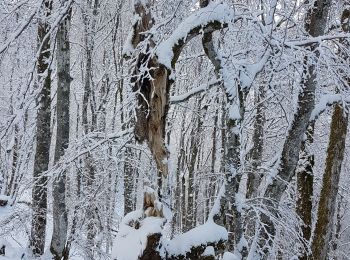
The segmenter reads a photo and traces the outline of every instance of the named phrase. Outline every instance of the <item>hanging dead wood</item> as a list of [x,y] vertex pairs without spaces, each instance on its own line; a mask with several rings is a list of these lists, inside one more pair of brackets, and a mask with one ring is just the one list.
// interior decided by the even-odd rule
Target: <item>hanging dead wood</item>
[[[173,70],[184,46],[193,38],[203,33],[209,33],[227,27],[228,22],[234,22],[243,18],[236,15],[233,21],[212,18],[207,20],[200,24],[186,29],[186,33],[175,39],[170,38],[176,36],[176,32],[165,41],[157,45],[153,42],[152,36],[149,31],[154,23],[150,9],[150,2],[142,3],[138,0],[134,6],[135,12],[140,18],[134,25],[130,43],[135,50],[134,64],[131,82],[133,86],[133,90],[137,96],[137,102],[135,128],[135,137],[140,142],[146,141],[154,157],[159,173],[165,178],[168,172],[167,163],[168,152],[164,143],[165,133],[166,119],[169,107],[169,90],[174,81],[170,76]],[[172,52],[171,53],[170,63],[159,58],[159,53],[153,55],[151,50],[157,46],[158,51],[160,49]],[[207,16],[206,12],[198,13],[199,18]],[[222,7],[220,4],[216,6]]]

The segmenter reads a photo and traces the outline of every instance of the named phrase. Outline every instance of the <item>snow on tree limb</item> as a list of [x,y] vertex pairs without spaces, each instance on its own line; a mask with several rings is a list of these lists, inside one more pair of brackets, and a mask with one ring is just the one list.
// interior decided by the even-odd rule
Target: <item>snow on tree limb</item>
[[228,5],[221,3],[210,2],[208,6],[197,11],[184,20],[168,39],[164,41],[157,46],[156,53],[159,62],[169,68],[174,68],[176,62],[185,44],[193,38],[203,32],[211,32],[225,27],[229,24],[234,22],[242,18],[241,16],[236,16],[233,10]]
[[328,107],[338,103],[350,103],[350,97],[344,99],[344,96],[340,94],[334,94],[332,95],[327,95],[323,96],[315,107],[311,114],[310,119],[310,121],[313,121],[317,119],[321,113],[325,111],[327,108]]
[[172,104],[176,104],[187,101],[189,99],[197,94],[201,93],[208,90],[213,87],[218,86],[220,83],[220,81],[215,81],[217,80],[210,82],[207,83],[209,84],[203,84],[195,88],[194,88],[187,92],[186,93],[175,96],[170,97],[170,103]]

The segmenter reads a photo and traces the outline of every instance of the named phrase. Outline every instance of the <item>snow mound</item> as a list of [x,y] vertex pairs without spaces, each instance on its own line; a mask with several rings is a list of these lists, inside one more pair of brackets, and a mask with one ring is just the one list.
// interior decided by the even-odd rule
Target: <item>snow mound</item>
[[112,253],[112,259],[121,260],[137,260],[144,250],[147,243],[147,239],[148,235],[162,232],[162,227],[165,221],[163,218],[155,217],[151,217],[143,218],[145,213],[141,210],[137,210],[132,212],[131,212],[125,216],[121,224],[117,237],[114,242]]
[[225,252],[223,256],[222,260],[238,260],[241,259],[234,254],[229,252]]
[[178,235],[173,239],[169,241],[165,245],[166,250],[169,255],[186,255],[186,253],[190,252],[191,248],[195,246],[206,245],[217,242],[227,240],[228,236],[227,230],[223,227],[216,224],[211,220],[208,220],[205,224],[198,226],[183,234]]

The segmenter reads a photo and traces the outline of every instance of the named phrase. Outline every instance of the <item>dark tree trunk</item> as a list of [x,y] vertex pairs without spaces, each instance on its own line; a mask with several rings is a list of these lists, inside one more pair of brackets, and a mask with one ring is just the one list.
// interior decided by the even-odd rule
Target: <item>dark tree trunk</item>
[[312,220],[312,207],[313,185],[313,179],[314,155],[310,151],[310,147],[313,142],[314,127],[314,123],[311,123],[308,128],[307,133],[307,139],[302,142],[302,146],[300,154],[299,164],[296,171],[297,175],[297,194],[296,211],[298,215],[302,221],[302,227],[303,247],[304,245],[303,254],[298,259],[304,260],[308,259],[308,253],[309,244],[311,236]]
[[[326,160],[325,171],[323,177],[323,185],[321,189],[320,198],[316,223],[312,245],[312,251],[314,259],[326,259],[329,251],[333,228],[334,226],[334,218],[336,209],[336,202],[338,193],[340,176],[345,150],[345,145],[348,128],[349,113],[346,109],[337,104],[333,112]],[[350,9],[345,9],[342,14],[341,19],[341,25],[343,32],[348,33],[350,29],[349,21],[350,17]],[[349,60],[349,56],[340,49],[339,54],[343,59],[345,61]],[[345,75],[344,82],[345,80],[349,86],[350,83],[350,79],[349,75]],[[346,40],[341,42],[346,46],[350,47]]]
[[327,255],[329,251],[329,247],[331,239],[331,235],[333,228],[337,194],[338,194],[340,174],[345,150],[345,145],[348,122],[348,114],[340,105],[336,105],[332,118],[331,129],[327,153],[325,172],[323,178],[323,185],[321,191],[320,200],[318,210],[317,219],[312,247],[312,251],[314,259],[327,259]]
[[265,113],[265,107],[264,102],[265,94],[264,83],[255,92],[254,103],[256,107],[253,135],[252,140],[253,146],[249,152],[248,156],[249,161],[247,186],[247,198],[255,198],[258,194],[258,188],[260,184],[263,177],[263,172],[259,168],[261,165],[263,152],[264,142],[264,135]]
[[37,116],[36,147],[34,163],[32,198],[32,218],[30,242],[31,249],[34,255],[38,256],[43,254],[45,245],[46,229],[47,199],[47,177],[45,173],[48,169],[51,137],[50,125],[51,115],[51,71],[49,62],[51,58],[51,47],[50,42],[51,38],[48,33],[50,29],[48,18],[50,16],[52,8],[52,0],[46,0],[42,6],[43,18],[40,19],[38,25],[38,45],[40,49],[40,53],[37,64],[38,86],[41,90],[37,102],[38,109]]

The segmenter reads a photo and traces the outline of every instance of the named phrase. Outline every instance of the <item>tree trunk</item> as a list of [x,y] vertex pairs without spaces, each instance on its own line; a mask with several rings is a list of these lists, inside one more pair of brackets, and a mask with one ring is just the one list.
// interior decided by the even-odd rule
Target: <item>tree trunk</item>
[[[323,177],[323,185],[321,190],[316,223],[312,245],[312,251],[314,259],[326,259],[329,251],[334,221],[336,202],[338,193],[341,168],[344,156],[346,138],[348,127],[348,119],[349,115],[348,111],[341,106],[337,104],[333,112],[326,160],[325,171]],[[350,20],[350,9],[345,9],[342,14],[341,21],[342,30],[347,33],[350,31],[349,18]],[[343,57],[344,62],[349,59],[348,55],[340,51],[339,55]],[[350,85],[350,78],[347,74],[345,80]],[[343,41],[344,45],[348,46],[347,42]]]
[[263,173],[259,168],[261,165],[263,152],[264,142],[264,135],[265,113],[265,107],[264,103],[265,93],[264,84],[263,84],[255,91],[254,102],[256,109],[253,134],[252,140],[253,146],[248,154],[249,158],[250,164],[248,168],[247,193],[246,198],[255,198],[258,194],[258,189],[260,184],[263,177]]
[[[236,200],[242,175],[240,171],[241,164],[240,160],[241,146],[241,123],[243,122],[244,114],[244,103],[246,94],[240,87],[239,82],[237,85],[237,95],[234,100],[229,93],[226,93],[226,97],[228,101],[228,106],[232,108],[236,105],[239,110],[239,118],[232,118],[228,115],[226,115],[226,137],[224,157],[225,164],[224,168],[225,174],[225,195],[221,200],[221,215],[219,221],[220,224],[225,226],[229,235],[226,246],[227,250],[233,252],[235,245],[239,243],[243,237],[243,222],[242,213],[236,206]],[[214,66],[216,74],[219,75],[222,67],[221,61],[215,49],[212,39],[212,33],[204,33],[202,40],[203,47],[206,54]],[[200,7],[203,8],[207,6],[210,0],[200,0]],[[245,248],[240,248],[239,251],[245,251]]]
[[50,27],[48,20],[52,9],[52,0],[46,0],[43,5],[43,18],[39,20],[38,27],[38,45],[40,49],[40,53],[37,64],[38,86],[41,90],[37,101],[38,103],[36,141],[36,146],[34,164],[32,196],[32,219],[30,241],[30,246],[34,255],[38,256],[44,253],[46,229],[47,199],[47,178],[45,173],[48,169],[51,137],[50,125],[51,115],[51,69],[49,65],[51,54],[50,36],[48,34]]
[[[225,170],[226,186],[225,190],[226,192],[225,221],[225,226],[230,234],[227,243],[227,249],[232,252],[235,245],[239,244],[243,236],[243,223],[242,212],[237,207],[236,199],[238,194],[240,182],[242,176],[240,171],[241,163],[240,159],[241,147],[241,122],[243,122],[244,114],[244,105],[245,95],[238,86],[238,98],[240,119],[233,119],[228,116],[226,124],[227,129],[225,162],[226,162]],[[245,250],[243,247],[241,251]],[[230,104],[231,107],[234,104]]]
[[[200,141],[201,133],[203,122],[201,118],[202,114],[196,116],[196,118],[193,123],[196,122],[197,124],[193,126],[190,135],[191,136],[190,141],[190,147],[188,155],[188,176],[186,188],[187,188],[187,206],[186,212],[187,213],[183,212],[185,221],[185,224],[182,231],[186,232],[192,228],[194,228],[196,224],[195,208],[196,206],[195,179],[195,167],[198,156],[199,150]],[[196,103],[200,108],[201,102]]]
[[308,256],[309,244],[311,236],[312,220],[312,207],[313,185],[313,179],[314,155],[310,151],[310,147],[313,142],[314,127],[314,123],[311,123],[308,128],[307,132],[307,136],[306,140],[302,142],[302,146],[300,154],[299,164],[296,171],[297,177],[297,193],[296,212],[302,221],[302,226],[303,250],[303,254],[298,258],[302,260],[307,260]]
[[348,114],[340,105],[336,105],[332,118],[330,135],[329,140],[325,170],[321,192],[314,237],[312,245],[312,251],[314,259],[327,259],[331,238],[331,234],[333,229],[336,200],[338,192],[341,169],[344,156],[346,138],[348,122]]
[[[69,141],[69,123],[70,91],[71,76],[70,75],[70,47],[69,36],[71,16],[71,7],[59,26],[57,34],[57,49],[56,53],[58,82],[57,93],[57,102],[56,106],[57,114],[57,122],[56,143],[54,161],[56,164],[64,154],[65,149],[68,147]],[[68,219],[67,221],[66,196],[66,169],[63,169],[60,175],[54,180],[53,187],[53,232],[50,250],[56,260],[68,259],[69,253],[66,247]]]
[[134,173],[133,168],[134,170],[133,161],[135,156],[131,149],[132,148],[127,147],[124,153],[124,171],[123,169],[124,175],[124,215],[131,212],[131,211],[135,210],[134,203],[135,205],[134,195],[133,197],[134,191],[133,193],[134,187]]
[[[96,112],[94,108],[95,105],[93,101],[94,87],[92,84],[92,54],[94,47],[94,41],[93,36],[95,32],[95,16],[97,13],[97,0],[92,5],[92,1],[87,1],[85,8],[84,21],[85,34],[84,36],[86,52],[86,61],[85,78],[83,102],[82,118],[85,136],[86,135],[96,130],[97,124]],[[87,231],[87,247],[86,254],[88,259],[94,259],[95,243],[94,239],[96,235],[95,201],[92,197],[94,192],[95,174],[95,162],[92,154],[89,152],[84,159],[84,167],[87,174],[86,179],[86,190],[89,197],[86,213]],[[88,112],[89,106],[91,111],[91,120],[89,123]],[[90,12],[92,8],[94,11]]]
[[134,26],[132,41],[133,48],[137,48],[140,42],[144,42],[147,47],[139,52],[136,58],[136,65],[134,69],[132,80],[133,90],[136,94],[138,105],[136,109],[136,119],[134,131],[136,140],[140,142],[146,141],[151,151],[156,163],[158,172],[158,194],[161,198],[162,181],[168,174],[167,158],[168,154],[165,144],[165,136],[166,118],[169,106],[169,90],[171,82],[169,78],[169,70],[159,63],[156,58],[151,56],[150,51],[154,46],[151,36],[144,33],[150,29],[154,22],[150,10],[150,1],[141,2],[137,1],[135,4],[135,13],[140,16],[139,20]]
[[172,236],[173,236],[181,229],[177,230],[177,229],[180,225],[180,229],[182,227],[185,222],[184,220],[183,222],[183,214],[185,214],[185,197],[184,190],[182,182],[184,172],[185,150],[184,146],[185,136],[185,119],[186,118],[182,117],[181,124],[181,133],[179,144],[179,151],[177,155],[177,159],[176,182],[176,186],[174,200],[175,198],[174,207],[174,213],[172,221]]
[[[298,107],[293,119],[291,126],[283,146],[278,173],[278,178],[274,178],[269,184],[265,192],[265,198],[264,203],[266,208],[270,209],[271,213],[278,217],[278,206],[284,192],[295,174],[296,167],[298,162],[303,137],[306,132],[309,122],[311,114],[315,106],[315,91],[317,83],[316,80],[316,68],[315,64],[317,61],[312,61],[305,55],[304,62],[304,71],[302,76],[301,89],[298,98]],[[308,13],[306,17],[306,29],[312,37],[323,35],[328,19],[328,12],[331,4],[331,0],[316,0],[312,8]],[[274,238],[275,234],[275,228],[273,223],[268,215],[262,214],[261,218],[266,227],[262,234],[261,247],[267,246],[264,251],[268,251]],[[315,51],[316,59],[320,56],[317,48],[318,44],[310,45],[311,51]]]

